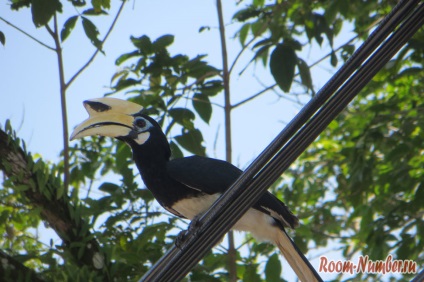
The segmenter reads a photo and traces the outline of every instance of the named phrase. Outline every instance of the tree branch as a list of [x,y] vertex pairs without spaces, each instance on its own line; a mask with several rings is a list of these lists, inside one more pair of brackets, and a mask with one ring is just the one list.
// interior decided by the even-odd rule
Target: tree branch
[[[254,42],[258,36],[254,35],[253,36],[253,37],[247,44],[243,46],[240,52],[238,53],[231,66],[229,72],[231,74],[237,62],[241,56],[250,44]],[[268,26],[269,20],[267,20],[261,27],[257,33],[258,34],[262,34],[262,33],[266,28]],[[246,67],[244,68],[245,70],[252,61],[250,61]],[[243,69],[242,73],[244,71]]]
[[66,89],[63,58],[61,44],[60,42],[57,24],[57,17],[55,13],[54,18],[54,32],[47,24],[46,27],[47,30],[54,40],[56,48],[57,59],[58,63],[59,75],[60,91],[61,109],[62,119],[63,141],[64,168],[64,188],[65,194],[68,194],[69,184],[69,166],[69,136],[68,127],[67,112],[66,93]]
[[39,277],[35,272],[35,271],[27,267],[6,253],[0,250],[0,261],[1,259],[0,268],[0,278],[5,280],[1,281],[24,281],[43,282],[44,280]]
[[217,103],[209,101],[210,102],[196,98],[193,98],[181,96],[181,98],[183,98],[189,100],[195,101],[201,103],[210,104],[218,107],[224,109],[224,106],[221,105]]
[[51,47],[34,37],[23,30],[16,26],[10,22],[6,20],[2,17],[0,17],[0,21],[1,20],[12,27],[25,35],[36,42],[43,46],[52,51],[57,51],[52,47]]
[[230,75],[231,74],[237,62],[241,56],[248,47],[256,38],[257,37],[253,37],[247,44],[245,44],[237,55],[232,64],[229,70]]
[[203,75],[190,84],[180,89],[183,92],[185,92],[185,90],[189,90],[191,89],[197,84],[203,81],[207,78],[215,76],[219,76],[220,74],[219,72],[215,71],[212,71],[208,72]]
[[269,86],[255,94],[246,99],[239,102],[233,105],[233,108],[236,108],[254,99],[268,91],[274,88],[278,84],[274,84],[270,86]]
[[[223,70],[224,99],[224,108],[225,130],[226,158],[227,162],[231,163],[232,159],[232,149],[231,126],[231,114],[230,91],[230,75],[228,67],[228,59],[226,43],[225,32],[225,27],[223,17],[222,5],[221,0],[217,0],[217,9],[219,24],[219,31],[220,37],[222,58]],[[236,266],[237,253],[235,248],[233,231],[228,231],[228,242],[229,246],[228,251],[228,262],[229,280],[233,282],[237,281],[237,264]]]
[[61,180],[53,174],[46,174],[45,166],[40,160],[35,164],[30,154],[26,152],[20,147],[20,143],[13,133],[7,133],[0,129],[0,168],[6,177],[10,179],[14,187],[26,187],[22,192],[31,204],[35,207],[39,208],[41,217],[58,235],[62,240],[64,244],[64,250],[69,252],[75,263],[80,266],[89,266],[92,270],[97,271],[100,276],[104,276],[104,270],[108,263],[101,252],[99,244],[89,230],[91,226],[85,222],[78,216],[80,207],[76,207],[71,204],[68,196],[61,192]]
[[[93,54],[90,59],[86,62],[86,64],[79,69],[71,78],[65,85],[65,89],[67,89],[78,76],[90,65],[97,55],[99,53],[100,49],[98,48]],[[117,20],[121,13],[125,4],[127,1],[123,0],[121,5],[110,27],[101,43],[102,48],[104,44],[114,27],[117,21]]]

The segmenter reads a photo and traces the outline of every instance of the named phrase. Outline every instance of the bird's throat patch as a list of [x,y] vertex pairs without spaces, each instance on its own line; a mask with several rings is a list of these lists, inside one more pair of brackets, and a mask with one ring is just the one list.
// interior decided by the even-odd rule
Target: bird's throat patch
[[133,140],[137,143],[137,144],[142,145],[148,140],[150,136],[150,132],[145,132],[138,134],[136,139]]

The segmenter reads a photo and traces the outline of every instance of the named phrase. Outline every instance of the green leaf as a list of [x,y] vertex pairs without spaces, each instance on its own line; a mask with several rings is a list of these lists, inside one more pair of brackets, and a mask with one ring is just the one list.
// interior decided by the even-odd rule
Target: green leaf
[[65,192],[65,188],[64,185],[59,185],[59,187],[57,187],[56,194],[56,199],[58,199],[62,198]]
[[311,16],[310,20],[312,21],[313,25],[313,30],[310,30],[308,36],[309,38],[314,37],[320,46],[322,44],[323,40],[322,34],[325,33],[329,42],[331,47],[333,44],[333,32],[327,23],[326,19],[323,15],[316,13],[312,13]]
[[253,3],[253,5],[257,7],[262,6],[265,4],[265,0],[254,0]]
[[182,152],[178,146],[175,142],[171,141],[170,143],[171,153],[173,159],[180,158],[182,158],[184,156]]
[[120,186],[117,185],[113,183],[107,182],[105,182],[101,184],[101,185],[98,189],[101,191],[106,192],[110,194],[113,194],[120,189]]
[[298,62],[298,66],[299,72],[301,78],[302,84],[306,86],[309,89],[313,89],[312,82],[312,80],[309,66],[307,64],[305,61],[299,58]]
[[119,91],[126,88],[139,84],[141,82],[138,80],[136,80],[132,78],[127,78],[129,79],[120,79],[117,83],[117,84],[112,87],[117,91]]
[[198,32],[200,33],[206,30],[209,31],[210,29],[210,27],[208,26],[203,26],[199,28]]
[[256,37],[258,37],[265,32],[264,26],[262,22],[260,21],[258,21],[251,24],[251,28],[252,34]]
[[258,10],[252,7],[248,7],[250,8],[243,9],[239,11],[234,14],[233,19],[240,22],[243,22],[251,18],[259,16],[262,12],[261,10]]
[[19,185],[15,185],[14,187],[14,191],[17,192],[22,192],[27,191],[30,187],[28,185],[24,185],[23,184]]
[[13,130],[10,119],[7,119],[5,123],[5,127],[4,127],[7,134],[9,135],[13,135]]
[[239,31],[239,40],[241,45],[244,46],[248,33],[250,29],[250,24],[248,23],[244,25],[243,25],[241,29]]
[[273,45],[273,41],[272,38],[267,38],[262,40],[261,40],[256,43],[252,46],[252,50],[257,48],[261,46],[269,46]]
[[98,13],[102,11],[102,8],[109,9],[110,7],[110,0],[92,0],[91,2],[94,9]]
[[174,138],[182,147],[188,151],[197,155],[204,156],[205,154],[205,147],[201,145],[203,141],[203,137],[200,131],[196,129],[192,130],[186,131],[184,131],[184,129],[182,134]]
[[33,0],[32,3],[31,7],[32,19],[36,27],[40,27],[45,25],[49,22],[53,15],[57,12],[62,12],[62,5],[59,0]]
[[43,171],[45,166],[42,160],[40,159],[38,159],[35,163],[32,171],[35,173],[35,172],[39,171]]
[[165,48],[170,45],[174,42],[174,36],[172,35],[164,35],[160,37],[153,42],[153,48],[157,51]]
[[4,33],[0,31],[0,43],[5,46],[5,41],[6,41]]
[[219,70],[212,66],[207,64],[206,62],[201,59],[207,55],[198,55],[198,56],[185,63],[182,67],[186,70],[186,74],[191,77],[198,79],[202,78],[205,74],[210,73],[217,73],[220,71]]
[[65,22],[61,32],[61,40],[62,42],[66,40],[66,39],[70,34],[74,28],[79,16],[74,16],[72,17],[71,17]]
[[36,255],[32,255],[31,254],[27,255],[17,255],[12,258],[21,263],[23,263],[27,261],[38,257]]
[[293,48],[283,44],[278,44],[271,54],[271,58],[270,63],[271,72],[276,82],[279,86],[284,92],[289,92],[294,76],[295,67],[298,61],[297,56]]
[[97,28],[90,20],[85,17],[82,17],[82,22],[83,28],[87,37],[88,37],[92,44],[100,50],[102,50],[102,43],[98,38],[99,32]]
[[109,14],[105,11],[101,9],[102,10],[97,10],[93,8],[88,9],[84,10],[82,14],[85,15],[94,16],[103,15],[107,15]]
[[194,108],[201,118],[203,120],[207,123],[209,123],[211,117],[212,111],[212,106],[207,95],[203,94],[195,94],[193,97],[193,106]]
[[86,1],[84,0],[70,0],[70,2],[71,2],[73,6],[78,7],[82,7],[86,5]]
[[332,51],[331,54],[330,62],[333,67],[336,67],[338,62],[337,56],[336,55],[334,51]]
[[210,80],[206,82],[201,86],[201,90],[202,94],[209,96],[214,96],[218,94],[219,92],[223,90],[223,81],[221,80]]
[[250,264],[245,265],[245,270],[243,274],[243,278],[242,281],[251,282],[261,282],[262,280],[260,277],[259,273],[258,275],[258,265],[252,263]]
[[424,69],[419,67],[409,67],[411,68],[406,68],[399,72],[399,74],[394,78],[398,79],[402,77],[403,76],[413,76],[420,77],[420,74],[424,72]]
[[325,11],[324,16],[327,22],[333,22],[336,18],[336,17],[339,12],[339,7],[340,3],[336,1],[331,1],[327,7]]
[[307,245],[305,241],[306,240],[304,240],[299,236],[297,236],[293,238],[295,243],[302,252],[306,252],[307,250]]
[[355,46],[353,44],[350,44],[343,46],[341,54],[342,59],[345,61],[347,61],[354,52],[355,50]]
[[131,36],[130,38],[134,46],[140,50],[144,55],[149,55],[153,53],[153,47],[150,38],[147,36],[144,35],[138,38]]
[[30,0],[15,0],[13,1],[9,1],[11,9],[12,10],[18,11],[21,8],[26,7],[30,7],[32,1]]
[[266,281],[269,282],[279,282],[280,280],[281,273],[282,269],[281,263],[280,261],[277,253],[274,253],[268,260],[265,267],[265,273]]
[[174,108],[169,110],[169,114],[173,119],[176,122],[181,125],[190,130],[194,129],[194,125],[192,121],[193,119],[194,121],[195,117],[194,113],[190,110],[183,108]]
[[251,63],[258,59],[258,58],[262,58],[262,62],[266,62],[266,58],[265,60],[264,57],[267,58],[269,48],[273,45],[270,44],[260,47],[254,56],[249,62],[246,66],[239,74],[240,75],[247,69],[250,64]]
[[121,55],[116,59],[115,64],[119,66],[121,64],[127,60],[134,57],[139,56],[140,56],[140,52],[137,50],[129,53],[126,53]]
[[155,76],[151,75],[150,77],[149,75],[149,88],[151,89],[160,88],[161,86],[161,78],[163,78],[159,75]]

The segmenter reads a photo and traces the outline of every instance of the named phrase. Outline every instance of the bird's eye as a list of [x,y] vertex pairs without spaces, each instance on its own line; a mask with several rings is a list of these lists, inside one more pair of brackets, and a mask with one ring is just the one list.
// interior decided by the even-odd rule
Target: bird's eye
[[144,128],[146,126],[146,122],[145,119],[141,118],[136,118],[134,122],[135,126],[139,128]]

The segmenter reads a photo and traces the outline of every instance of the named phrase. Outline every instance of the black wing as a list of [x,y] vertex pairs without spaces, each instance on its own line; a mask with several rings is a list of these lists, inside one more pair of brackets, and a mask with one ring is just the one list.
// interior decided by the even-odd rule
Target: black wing
[[277,223],[283,227],[295,228],[299,225],[299,221],[297,217],[293,214],[285,204],[267,190],[254,206],[252,207],[263,212],[269,215],[275,219]]
[[[222,193],[232,185],[241,174],[241,170],[229,163],[221,160],[197,156],[190,156],[192,157],[180,158],[172,160],[168,163],[167,168],[169,175],[174,179],[192,189],[208,194]],[[293,228],[298,225],[298,221],[297,217],[293,215],[283,202],[267,191],[252,207],[271,216],[282,226]]]
[[168,162],[167,167],[168,173],[171,177],[179,182],[184,184],[190,188],[209,194],[222,193],[234,183],[237,178],[241,175],[242,171],[236,167],[229,163],[221,160],[197,156],[193,156],[189,157],[175,159]]

